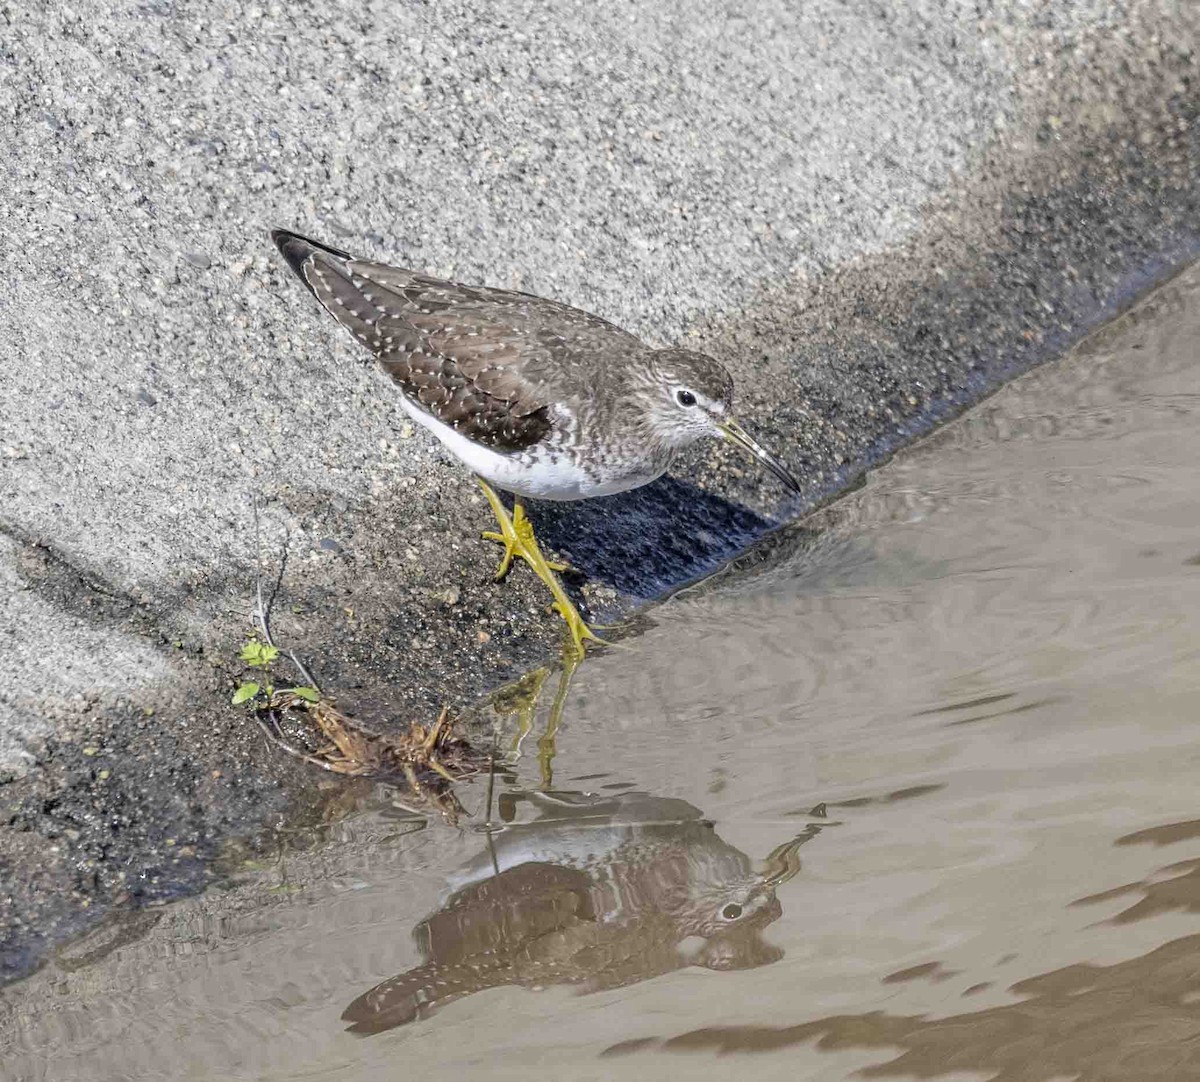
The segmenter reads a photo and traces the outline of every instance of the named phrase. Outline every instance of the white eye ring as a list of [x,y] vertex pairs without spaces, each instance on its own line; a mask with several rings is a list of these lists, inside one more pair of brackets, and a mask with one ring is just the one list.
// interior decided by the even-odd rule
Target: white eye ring
[[676,392],[676,400],[682,406],[688,408],[695,406],[697,403],[696,395],[688,389],[681,389]]

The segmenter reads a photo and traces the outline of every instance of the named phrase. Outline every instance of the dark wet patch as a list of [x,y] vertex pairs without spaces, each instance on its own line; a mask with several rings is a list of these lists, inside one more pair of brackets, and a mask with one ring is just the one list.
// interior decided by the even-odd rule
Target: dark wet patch
[[659,1042],[660,1038],[654,1037],[645,1037],[625,1041],[609,1046],[599,1053],[600,1057],[619,1056],[644,1050],[653,1046]]
[[1014,692],[1001,693],[983,696],[960,702],[925,709],[915,712],[913,716],[926,716],[977,708],[990,705],[1016,697]]
[[966,725],[1021,714],[1047,706],[1056,704],[1062,701],[1060,697],[1048,697],[1043,699],[1013,707],[1008,709],[956,720],[947,723],[947,727]]
[[882,984],[894,984],[907,982],[920,979],[928,979],[934,982],[944,981],[955,975],[957,971],[946,970],[939,961],[924,963],[891,973],[880,979]]
[[888,794],[883,798],[884,802],[891,803],[911,799],[940,791],[946,787],[944,783],[931,783],[922,785],[917,785],[894,791]]
[[1070,1078],[1080,1082],[1175,1082],[1200,1077],[1200,1004],[1194,1003],[1195,975],[1200,966],[1200,936],[1189,936],[1169,943],[1145,955],[1112,966],[1072,965],[1016,983],[1009,989],[1021,1002],[935,1019],[875,1012],[831,1016],[790,1026],[704,1026],[668,1039],[642,1039],[635,1047],[611,1046],[622,1050],[729,1055],[762,1053],[809,1045],[828,1052],[877,1052],[889,1057],[858,1072],[864,1078],[935,1078],[952,1073],[974,1073],[1005,1082],[1046,1082],[1054,1078]]
[[[1075,900],[1073,906],[1093,905],[1137,894],[1142,896],[1136,903],[1103,923],[1125,924],[1170,912],[1200,913],[1200,858],[1168,865],[1153,876]],[[1163,880],[1157,877],[1174,872]]]
[[137,940],[158,922],[162,915],[161,908],[119,912],[85,935],[56,951],[54,957],[55,964],[59,969],[70,972],[88,967],[100,961],[116,950]]
[[[856,808],[874,805],[893,803],[928,795],[946,788],[945,783],[928,783],[898,789],[879,796],[866,796],[828,802],[829,807]],[[808,812],[790,812],[789,815],[809,815],[824,814],[825,804],[817,806],[822,810],[819,814],[816,809]]]
[[1190,820],[1141,830],[1118,838],[1115,843],[1118,847],[1139,844],[1152,844],[1159,847],[1178,842],[1200,838],[1200,820]]

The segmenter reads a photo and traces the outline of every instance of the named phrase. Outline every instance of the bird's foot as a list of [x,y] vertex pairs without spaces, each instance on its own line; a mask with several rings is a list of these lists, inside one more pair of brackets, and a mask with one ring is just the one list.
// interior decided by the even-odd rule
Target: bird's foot
[[591,627],[586,623],[576,607],[569,599],[556,580],[552,580],[557,590],[551,590],[556,595],[552,607],[563,619],[566,623],[570,641],[564,649],[578,660],[584,656],[587,643],[605,644],[605,640],[595,634]]
[[550,591],[553,598],[553,608],[565,621],[570,636],[572,649],[582,657],[587,642],[603,642],[589,627],[555,576],[555,572],[569,569],[567,565],[546,559],[537,543],[532,524],[524,513],[523,505],[518,501],[511,516],[491,486],[481,480],[480,484],[496,517],[499,530],[483,532],[483,538],[504,544],[505,551],[497,570],[496,579],[501,580],[508,574],[515,559],[520,559],[529,565]]
[[[492,505],[500,531],[483,531],[482,538],[503,544],[505,551],[495,574],[496,581],[503,580],[509,572],[515,559],[522,559],[538,570],[531,555],[535,551],[541,556],[534,533],[532,524],[525,514],[523,506],[517,502],[511,517],[498,499]],[[572,570],[569,564],[542,558],[542,562],[551,572],[564,572]]]

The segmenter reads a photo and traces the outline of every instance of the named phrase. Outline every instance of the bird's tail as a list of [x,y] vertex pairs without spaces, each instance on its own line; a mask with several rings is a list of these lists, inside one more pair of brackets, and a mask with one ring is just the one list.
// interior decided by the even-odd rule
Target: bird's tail
[[276,229],[270,235],[290,267],[329,313],[364,345],[376,353],[381,343],[375,324],[385,313],[378,301],[384,290],[370,286],[359,272],[364,265],[351,255],[333,247],[292,232]]
[[356,999],[346,1008],[341,1017],[348,1025],[346,1031],[366,1035],[379,1033],[408,1023],[453,1000],[480,990],[506,983],[505,972],[502,966],[446,964],[431,961],[382,982]]
[[350,254],[322,243],[293,232],[281,229],[273,229],[270,234],[273,241],[294,273],[309,286],[305,273],[305,266],[318,252],[339,260],[349,260],[353,258]]

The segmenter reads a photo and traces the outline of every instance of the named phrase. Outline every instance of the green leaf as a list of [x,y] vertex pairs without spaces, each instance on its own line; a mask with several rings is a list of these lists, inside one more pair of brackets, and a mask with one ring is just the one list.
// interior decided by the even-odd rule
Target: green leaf
[[251,665],[258,665],[261,661],[263,644],[256,640],[248,640],[243,646],[239,655],[240,659]]
[[252,638],[246,642],[241,651],[239,656],[249,667],[264,668],[271,664],[279,655],[279,650],[275,647]]
[[320,699],[320,695],[315,689],[305,686],[300,686],[289,689],[291,694],[312,703],[317,703]]
[[239,705],[255,698],[259,694],[260,688],[260,684],[253,682],[244,682],[238,686],[232,698],[232,705]]

